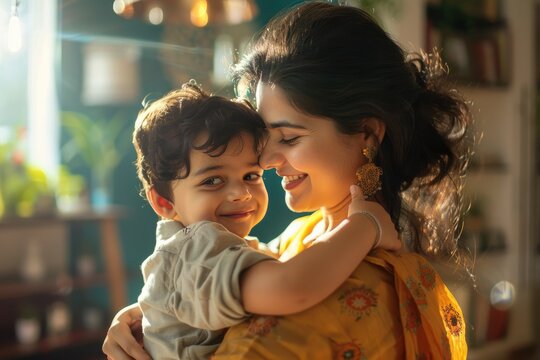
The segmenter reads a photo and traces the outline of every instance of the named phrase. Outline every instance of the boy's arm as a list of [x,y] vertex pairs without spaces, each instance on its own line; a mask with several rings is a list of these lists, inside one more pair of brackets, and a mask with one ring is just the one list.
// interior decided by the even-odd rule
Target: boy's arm
[[333,230],[316,240],[311,247],[286,262],[266,261],[260,262],[243,271],[241,281],[241,293],[244,309],[251,313],[271,315],[284,315],[302,311],[318,303],[328,296],[344,282],[375,245],[380,235],[381,246],[388,249],[398,249],[401,245],[394,227],[388,214],[378,203],[364,201],[362,193],[354,194],[349,212],[350,216]]

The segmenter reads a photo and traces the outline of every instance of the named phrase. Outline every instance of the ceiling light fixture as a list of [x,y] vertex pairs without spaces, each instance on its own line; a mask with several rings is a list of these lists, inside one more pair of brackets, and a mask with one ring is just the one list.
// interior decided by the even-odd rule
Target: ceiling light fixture
[[[258,10],[254,0],[115,0],[113,3],[113,11],[117,14],[127,19],[138,18],[150,23],[157,25],[162,23],[171,24],[189,24],[198,27],[204,27],[210,24],[233,25],[251,21],[256,15]],[[161,14],[157,9],[161,9]]]

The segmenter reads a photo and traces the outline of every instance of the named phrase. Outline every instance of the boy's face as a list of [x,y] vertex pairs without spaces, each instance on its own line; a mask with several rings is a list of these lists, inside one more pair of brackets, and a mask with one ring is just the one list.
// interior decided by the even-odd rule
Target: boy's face
[[[173,218],[186,226],[199,221],[206,220],[220,223],[230,231],[241,237],[245,237],[256,224],[260,222],[266,212],[268,203],[268,196],[262,178],[263,171],[258,164],[258,155],[253,149],[253,140],[251,136],[243,134],[229,142],[227,149],[221,156],[212,157],[200,150],[192,150],[190,156],[191,170],[187,178],[172,182],[173,204],[176,214]],[[206,139],[206,135],[198,137],[194,145],[201,145]]]

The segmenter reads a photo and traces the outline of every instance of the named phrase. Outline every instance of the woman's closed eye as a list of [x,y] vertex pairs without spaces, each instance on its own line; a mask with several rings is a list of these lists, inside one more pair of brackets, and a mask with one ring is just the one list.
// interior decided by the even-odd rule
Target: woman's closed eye
[[296,136],[292,137],[288,137],[290,138],[282,137],[279,141],[279,143],[287,145],[292,145],[296,144],[301,136]]

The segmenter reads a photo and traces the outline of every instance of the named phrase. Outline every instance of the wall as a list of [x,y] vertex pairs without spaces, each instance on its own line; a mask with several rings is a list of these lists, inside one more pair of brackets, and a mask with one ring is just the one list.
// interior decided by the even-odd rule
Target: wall
[[[538,130],[535,121],[536,78],[533,72],[540,60],[535,59],[535,51],[538,47],[538,34],[535,16],[538,1],[528,0],[517,2],[503,0],[501,11],[507,21],[510,34],[510,45],[508,52],[510,57],[511,79],[507,86],[494,87],[472,86],[459,86],[459,90],[470,102],[476,128],[483,136],[476,150],[477,159],[497,155],[506,166],[505,170],[469,171],[467,192],[470,199],[484,199],[486,227],[503,230],[507,244],[506,250],[497,254],[477,253],[472,249],[475,259],[476,288],[471,290],[478,295],[489,297],[490,288],[499,281],[506,280],[514,285],[516,293],[515,301],[510,311],[510,321],[507,338],[471,350],[470,359],[499,358],[523,358],[512,352],[531,345],[538,328],[532,315],[540,313],[534,310],[532,288],[538,289],[539,280],[533,278],[535,266],[538,270],[538,224],[538,204],[533,203],[538,197],[538,179],[534,165],[538,155],[535,136]],[[410,50],[416,50],[424,45],[425,11],[426,0],[408,0],[397,21],[387,23],[387,28],[397,41]],[[468,311],[475,312],[474,305],[466,303],[471,291],[468,282],[455,283],[456,295],[466,293],[462,307]],[[467,330],[472,333],[482,331],[471,323]]]

